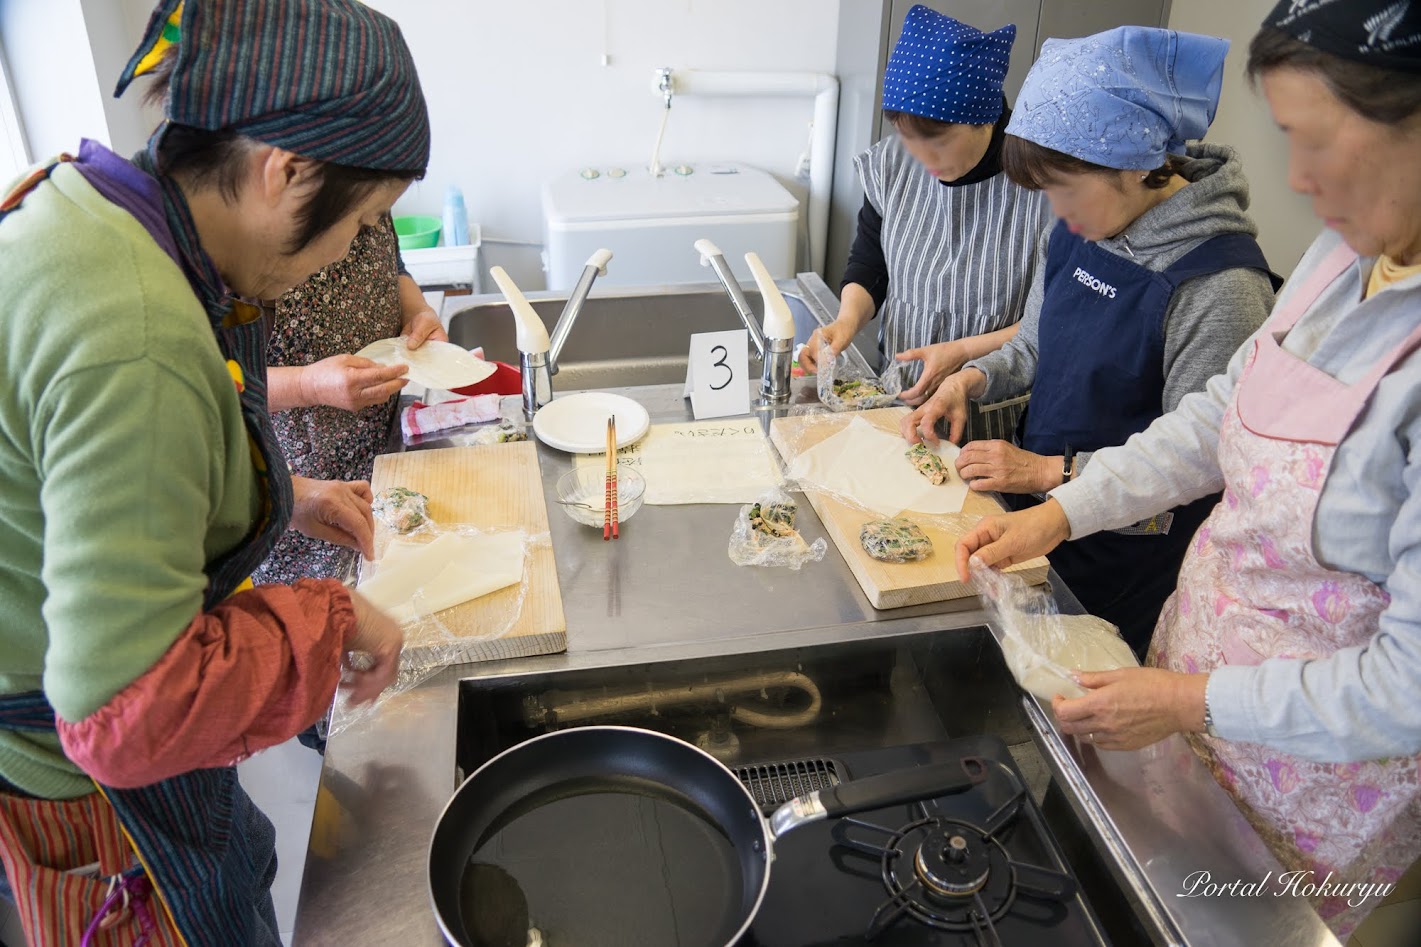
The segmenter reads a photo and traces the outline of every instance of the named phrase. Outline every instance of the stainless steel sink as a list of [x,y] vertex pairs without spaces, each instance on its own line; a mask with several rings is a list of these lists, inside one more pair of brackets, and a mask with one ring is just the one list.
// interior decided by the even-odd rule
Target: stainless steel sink
[[[458,780],[510,746],[549,730],[585,724],[622,724],[654,729],[705,747],[703,735],[728,719],[738,702],[758,706],[774,723],[732,723],[735,736],[710,751],[731,766],[764,760],[824,756],[876,747],[926,742],[987,733],[1009,744],[1039,800],[1051,778],[1033,740],[1018,692],[986,625],[894,637],[830,642],[789,649],[740,653],[733,647],[724,654],[696,659],[659,660],[645,652],[629,656],[634,662],[587,669],[464,678],[459,687]],[[817,692],[825,709],[790,723],[804,687]],[[781,687],[764,682],[778,679],[802,684]]]
[[[744,328],[723,289],[716,283],[608,289],[589,296],[562,350],[553,390],[578,390],[684,382],[691,334]],[[514,319],[501,294],[472,296],[466,306],[449,317],[449,340],[466,348],[482,345],[486,358],[518,364]],[[807,286],[803,279],[777,282],[795,317],[796,343],[805,342],[816,326],[833,318],[815,298],[816,287]],[[567,293],[528,293],[529,300],[551,333],[567,298]],[[747,299],[758,314],[764,312],[759,292],[743,286]]]
[[[564,345],[552,385],[555,392],[684,383],[692,333],[743,329],[733,305],[718,282],[637,287],[612,287],[593,292],[587,299]],[[518,365],[514,318],[501,293],[470,296],[448,321],[449,340],[466,348],[483,347],[486,358]],[[775,282],[791,309],[796,326],[795,344],[805,343],[816,327],[832,322],[838,313],[839,300],[817,274],[807,273]],[[968,439],[1011,439],[1027,398],[1023,396],[994,404],[969,404]],[[525,294],[551,333],[568,298],[568,293],[542,292]],[[877,357],[869,332],[869,345],[851,347],[845,355],[857,371],[868,374]],[[757,317],[764,315],[762,297],[752,283],[740,286]]]

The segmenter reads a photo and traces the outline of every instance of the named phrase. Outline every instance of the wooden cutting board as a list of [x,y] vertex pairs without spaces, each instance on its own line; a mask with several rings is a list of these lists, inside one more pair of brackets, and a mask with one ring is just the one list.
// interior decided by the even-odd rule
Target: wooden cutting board
[[[375,493],[400,485],[428,496],[429,516],[440,526],[468,525],[482,529],[522,529],[530,536],[546,535],[549,528],[535,444],[526,442],[415,451],[376,457],[370,487]],[[512,586],[438,613],[438,619],[457,639],[457,664],[566,651],[566,623],[551,544],[546,541],[534,545],[525,580],[527,588],[518,617],[508,632],[499,638],[479,638],[492,626],[505,623],[516,604],[519,588]],[[375,541],[377,559],[396,534],[377,520]],[[410,640],[409,648],[423,647],[418,640]]]
[[[973,588],[958,575],[953,548],[960,535],[905,510],[901,516],[917,523],[930,538],[935,552],[921,562],[887,563],[872,559],[862,548],[858,536],[864,523],[881,518],[876,514],[856,509],[822,492],[808,489],[805,494],[874,608],[887,609],[975,596]],[[771,424],[771,440],[788,466],[796,455],[838,432],[856,416],[895,435],[907,408],[894,407],[829,415],[776,418]],[[1046,578],[1049,563],[1042,557],[1008,568],[1031,585],[1042,583]],[[982,516],[1001,513],[1004,509],[990,496],[970,492],[962,512]],[[908,463],[901,456],[883,459],[885,463]]]

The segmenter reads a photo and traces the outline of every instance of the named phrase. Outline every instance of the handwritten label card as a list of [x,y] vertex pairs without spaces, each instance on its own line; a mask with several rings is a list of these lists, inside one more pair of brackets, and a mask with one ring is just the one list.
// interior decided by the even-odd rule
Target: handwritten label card
[[750,410],[749,387],[747,382],[748,364],[748,333],[742,329],[708,333],[698,333],[691,336],[685,394],[690,397],[694,418],[701,419],[748,414]]
[[[750,503],[771,488],[781,485],[782,479],[772,450],[757,420],[752,418],[721,421],[707,421],[652,425],[646,438],[618,450],[618,463],[642,473],[647,483],[645,502],[650,505],[669,505],[691,503]],[[577,465],[604,465],[602,455],[578,455]]]

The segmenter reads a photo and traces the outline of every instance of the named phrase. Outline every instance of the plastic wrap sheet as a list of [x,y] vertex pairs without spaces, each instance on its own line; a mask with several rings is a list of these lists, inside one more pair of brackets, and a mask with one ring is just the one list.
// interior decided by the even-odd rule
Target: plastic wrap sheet
[[986,566],[974,557],[969,562],[969,579],[980,595],[986,611],[1004,632],[1003,651],[1007,666],[1021,688],[1048,702],[1057,695],[1069,698],[1084,696],[1087,691],[1073,680],[1074,671],[1099,671],[1138,666],[1135,656],[1112,623],[1092,615],[1061,615],[1045,590],[1028,586],[1018,577]]
[[[827,342],[821,342],[818,357],[818,373],[817,377],[818,395],[822,404],[833,411],[863,410],[888,406],[895,402],[901,392],[901,378],[897,364],[890,364],[882,375],[874,376],[853,367],[844,355],[835,357]],[[865,385],[875,386],[880,392],[866,395],[862,393]]]
[[[821,537],[811,544],[805,542],[796,526],[797,504],[786,492],[777,488],[762,495],[754,503],[741,507],[734,523],[728,546],[728,556],[738,566],[785,567],[798,571],[806,562],[823,560],[828,543]],[[757,527],[756,520],[765,524]]]
[[[379,562],[361,562],[358,585],[350,575],[347,582],[399,622],[405,637],[397,680],[374,702],[355,708],[338,695],[330,720],[330,733],[337,733],[378,709],[388,698],[419,685],[443,667],[470,661],[470,649],[477,643],[501,637],[511,631],[521,613],[527,593],[530,560],[534,547],[551,542],[547,533],[531,536],[521,530],[483,531],[468,527],[450,528],[427,522],[423,527],[389,544]],[[471,609],[464,607],[477,600],[477,626],[472,626]]]
[[887,518],[912,510],[914,519],[963,525],[961,509],[968,496],[968,487],[955,472],[956,446],[944,441],[932,449],[950,473],[946,483],[933,484],[917,470],[905,455],[910,446],[898,436],[857,417],[845,424],[841,418],[825,414],[822,420],[813,416],[798,429],[799,444],[790,445],[789,479],[796,489],[812,489],[853,507]]
[[[635,469],[647,481],[645,504],[664,505],[707,503],[748,503],[784,481],[775,454],[756,419],[748,417],[717,420],[652,425],[646,437],[619,450],[619,464]],[[605,465],[605,454],[579,455],[575,461],[579,466],[594,465],[600,468]]]

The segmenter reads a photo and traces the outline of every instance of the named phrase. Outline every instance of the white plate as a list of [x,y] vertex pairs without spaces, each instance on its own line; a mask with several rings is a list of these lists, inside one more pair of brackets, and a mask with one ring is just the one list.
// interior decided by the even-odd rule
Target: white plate
[[449,389],[477,384],[493,374],[496,369],[494,364],[475,357],[468,351],[457,345],[448,342],[428,340],[415,350],[407,349],[401,336],[378,340],[354,354],[382,365],[403,364],[409,366],[408,377],[411,382],[432,389]]
[[585,392],[555,399],[536,412],[533,422],[534,431],[540,441],[554,448],[574,453],[604,453],[606,448],[606,424],[609,417],[616,416],[617,448],[624,447],[644,437],[650,426],[649,414],[644,407],[629,398],[605,392]]

